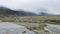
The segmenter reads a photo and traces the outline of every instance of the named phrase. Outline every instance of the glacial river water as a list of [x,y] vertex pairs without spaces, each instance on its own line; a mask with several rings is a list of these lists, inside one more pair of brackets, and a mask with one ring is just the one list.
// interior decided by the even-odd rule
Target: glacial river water
[[24,26],[19,25],[11,23],[0,23],[0,34],[36,34],[32,31],[31,31]]
[[50,32],[51,33],[56,34],[60,34],[60,25],[59,25],[47,24],[47,26],[43,28],[46,30]]

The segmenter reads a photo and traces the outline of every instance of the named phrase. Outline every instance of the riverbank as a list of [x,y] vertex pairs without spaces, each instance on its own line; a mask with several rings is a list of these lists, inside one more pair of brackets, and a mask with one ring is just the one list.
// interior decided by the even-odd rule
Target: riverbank
[[[44,27],[43,27],[45,24],[39,24],[39,23],[19,23],[19,22],[10,22],[10,23],[14,23],[20,25],[26,26],[26,28],[31,30],[34,31],[36,34],[52,34],[52,33],[50,33],[44,30]],[[37,28],[40,27],[41,29]],[[34,28],[32,28],[33,26]],[[36,28],[34,29],[34,28]],[[41,26],[40,26],[41,25]]]

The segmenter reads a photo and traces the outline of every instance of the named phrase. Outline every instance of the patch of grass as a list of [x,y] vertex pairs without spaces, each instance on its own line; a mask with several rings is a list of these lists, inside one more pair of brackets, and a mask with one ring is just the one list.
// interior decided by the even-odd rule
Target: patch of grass
[[36,27],[32,27],[30,28],[34,30],[38,30],[45,29],[43,28],[47,25],[43,24],[45,25],[40,25]]
[[26,24],[26,22],[31,23],[46,23],[55,24],[59,24],[60,22],[60,16],[14,16],[16,17],[9,16],[9,17],[2,15],[0,15],[0,19],[1,21],[10,22],[23,22],[21,23],[25,22]]
[[46,23],[53,24],[60,24],[60,20],[45,20]]

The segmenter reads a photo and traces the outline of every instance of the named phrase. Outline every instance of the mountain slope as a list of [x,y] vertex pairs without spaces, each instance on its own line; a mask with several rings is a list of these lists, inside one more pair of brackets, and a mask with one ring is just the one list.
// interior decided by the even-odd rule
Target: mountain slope
[[0,14],[9,15],[13,15],[24,16],[28,16],[37,15],[35,13],[23,11],[23,10],[18,11],[12,10],[8,8],[4,7],[0,7]]

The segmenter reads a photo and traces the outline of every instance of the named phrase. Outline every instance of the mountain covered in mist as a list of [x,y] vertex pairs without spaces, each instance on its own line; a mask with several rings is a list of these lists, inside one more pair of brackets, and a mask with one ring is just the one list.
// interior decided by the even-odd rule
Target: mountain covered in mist
[[43,16],[54,15],[46,12],[49,10],[47,10],[43,8],[44,9],[40,9],[38,10],[39,12],[38,16],[39,14],[39,16]]
[[14,10],[4,7],[0,7],[0,14],[9,15],[13,15],[24,16],[29,16],[36,15],[36,14],[31,12],[27,12],[23,10],[18,11]]
[[[32,12],[21,10],[14,10],[4,7],[0,7],[0,14],[7,15],[12,15],[23,16],[37,16],[37,15],[37,14]],[[52,15],[45,12],[42,12],[42,11],[45,11],[43,10],[41,11],[41,13],[39,13],[38,16],[41,16]]]
[[40,14],[39,12],[39,16],[50,16],[54,14],[50,14],[45,12],[41,12]]

